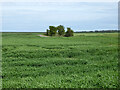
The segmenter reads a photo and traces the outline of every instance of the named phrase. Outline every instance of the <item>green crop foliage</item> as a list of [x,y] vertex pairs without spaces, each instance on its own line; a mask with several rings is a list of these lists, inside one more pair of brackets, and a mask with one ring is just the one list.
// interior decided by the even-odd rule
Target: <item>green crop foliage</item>
[[2,87],[5,88],[118,88],[118,38],[118,34],[116,33],[74,33],[74,37],[40,37],[37,35],[41,33],[3,33],[2,36]]

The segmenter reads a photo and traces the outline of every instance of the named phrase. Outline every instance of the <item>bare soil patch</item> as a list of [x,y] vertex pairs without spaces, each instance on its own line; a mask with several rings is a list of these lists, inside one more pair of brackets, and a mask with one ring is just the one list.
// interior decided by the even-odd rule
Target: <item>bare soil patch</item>
[[37,36],[44,37],[49,37],[44,35],[39,35]]

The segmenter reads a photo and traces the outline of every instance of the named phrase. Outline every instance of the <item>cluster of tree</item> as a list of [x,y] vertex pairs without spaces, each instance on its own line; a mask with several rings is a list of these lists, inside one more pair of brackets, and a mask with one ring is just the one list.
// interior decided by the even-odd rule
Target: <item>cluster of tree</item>
[[68,37],[73,36],[73,30],[71,28],[67,28],[67,29],[66,33],[65,30],[64,26],[60,25],[56,27],[54,26],[49,26],[49,30],[47,29],[46,35],[49,36],[55,36],[57,34],[60,36],[64,36]]

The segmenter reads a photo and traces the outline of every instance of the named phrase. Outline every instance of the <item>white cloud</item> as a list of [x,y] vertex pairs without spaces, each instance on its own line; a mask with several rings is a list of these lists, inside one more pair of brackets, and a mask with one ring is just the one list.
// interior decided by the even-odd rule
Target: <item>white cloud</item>
[[0,0],[0,2],[119,2],[119,0]]

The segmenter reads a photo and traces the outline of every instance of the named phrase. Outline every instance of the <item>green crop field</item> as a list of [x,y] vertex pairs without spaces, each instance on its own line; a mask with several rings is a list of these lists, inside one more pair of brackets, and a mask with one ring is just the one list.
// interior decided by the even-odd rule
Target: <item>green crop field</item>
[[118,33],[75,33],[73,37],[58,37],[60,36],[52,37],[43,37],[37,36],[42,33],[2,33],[2,87],[5,88],[118,88],[118,37]]

